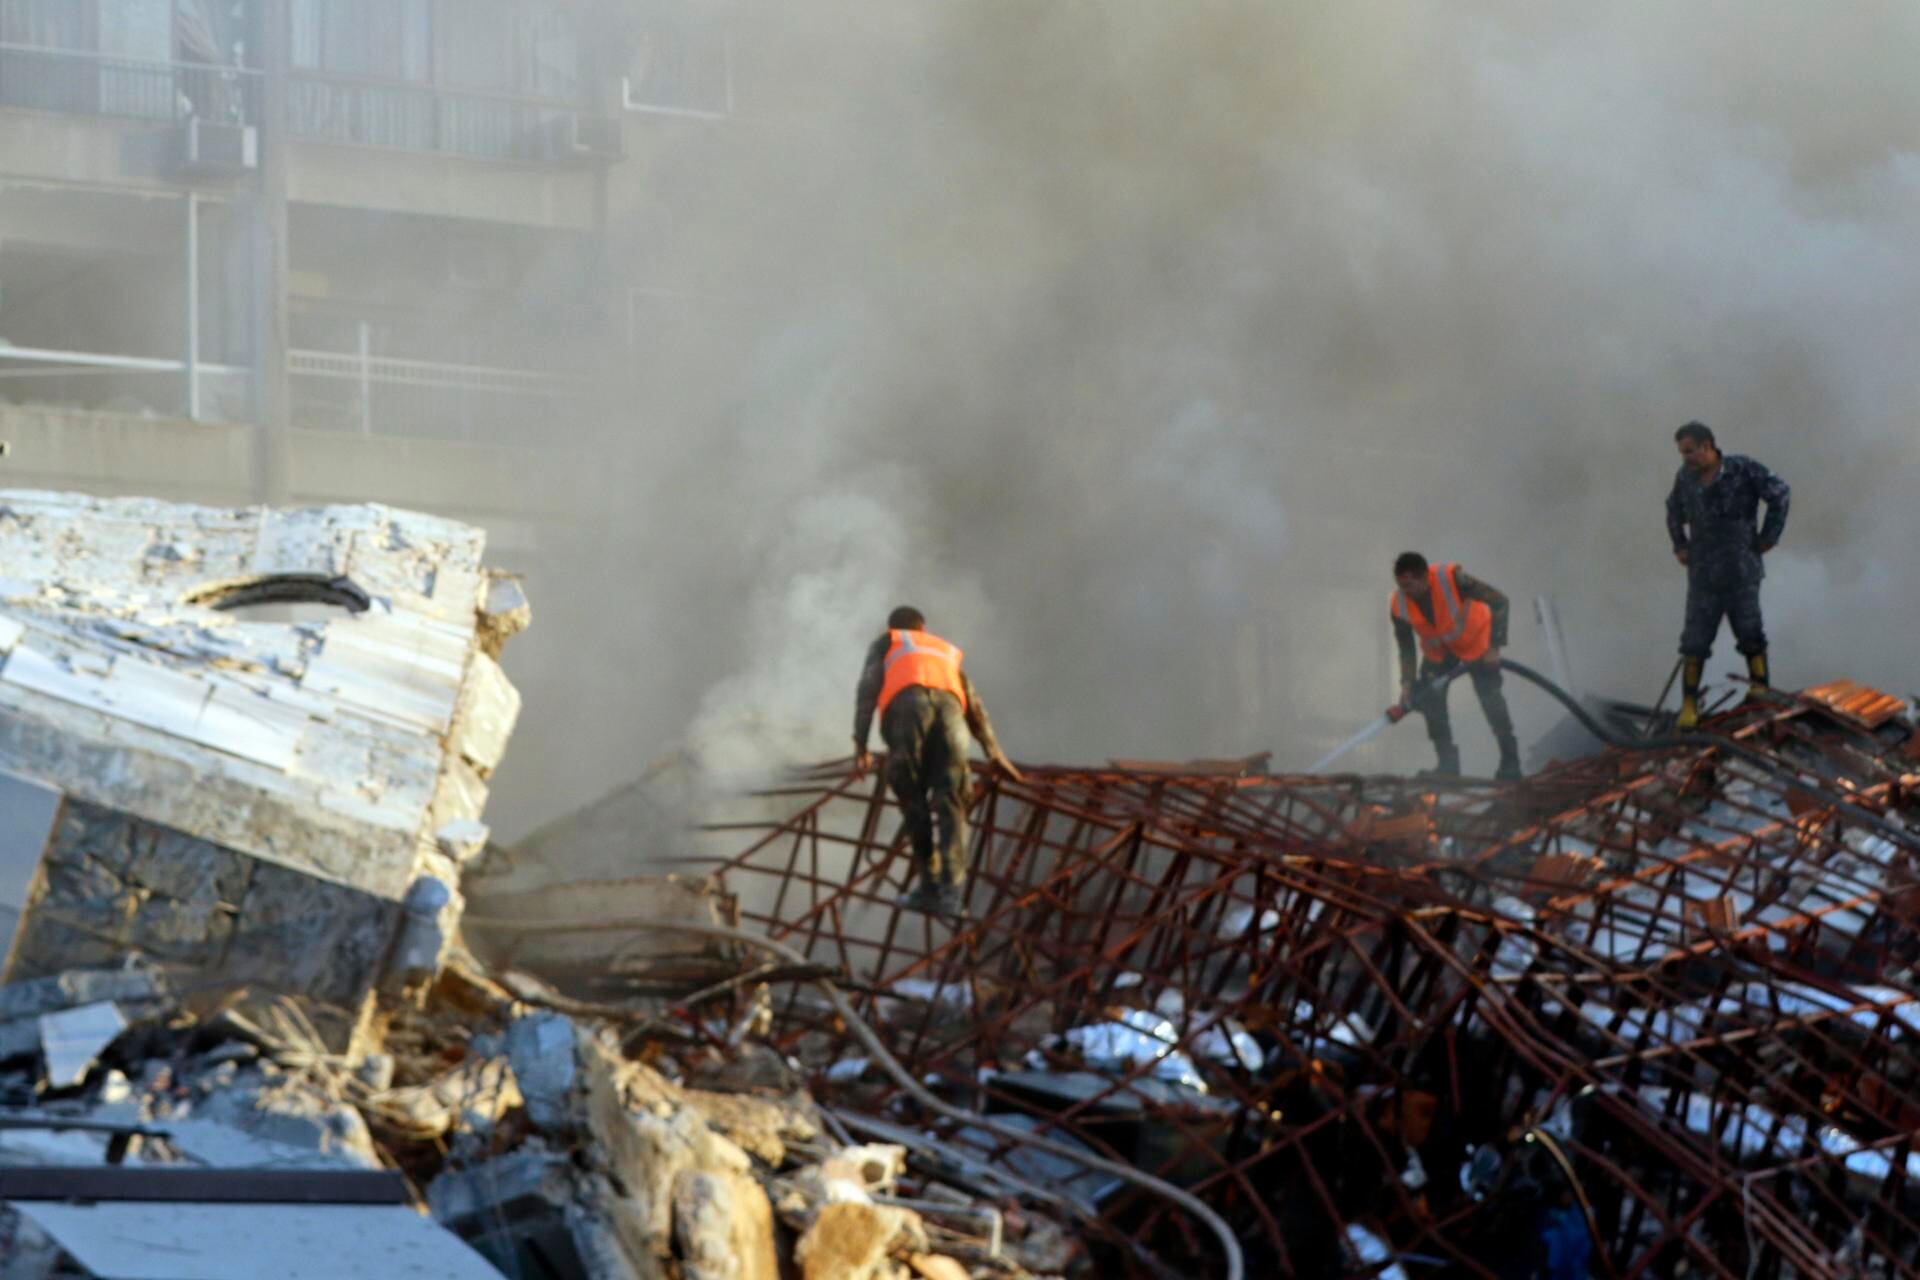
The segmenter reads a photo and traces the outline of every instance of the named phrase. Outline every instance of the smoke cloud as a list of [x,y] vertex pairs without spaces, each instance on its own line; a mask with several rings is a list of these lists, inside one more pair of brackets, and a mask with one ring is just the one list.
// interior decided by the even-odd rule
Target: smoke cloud
[[[1300,768],[1392,696],[1385,608],[1392,554],[1408,547],[1463,564],[1515,597],[1513,653],[1544,661],[1529,602],[1540,591],[1558,599],[1576,675],[1590,689],[1650,699],[1673,663],[1684,588],[1662,525],[1676,425],[1696,416],[1791,481],[1796,505],[1766,589],[1778,679],[1796,685],[1847,675],[1905,694],[1916,685],[1905,601],[1920,593],[1913,484],[1920,371],[1908,348],[1920,300],[1919,8],[1892,0],[1833,9],[1780,0],[1547,6],[1504,0],[1459,4],[1066,0],[909,5],[828,0],[803,6],[744,3],[736,13],[737,115],[663,140],[652,173],[673,214],[656,281],[675,309],[644,354],[630,412],[631,497],[611,519],[624,577],[598,633],[621,687],[597,717],[572,709],[564,751],[508,761],[502,796],[528,824],[635,776],[645,760],[685,745],[703,766],[734,777],[783,761],[844,755],[858,661],[893,603],[913,602],[960,645],[1016,760],[1273,752]],[[1454,695],[1468,766],[1491,769],[1492,747],[1467,693]],[[1417,768],[1427,756],[1416,727],[1403,727],[1366,767]],[[1523,732],[1557,718],[1542,700],[1514,693]]]

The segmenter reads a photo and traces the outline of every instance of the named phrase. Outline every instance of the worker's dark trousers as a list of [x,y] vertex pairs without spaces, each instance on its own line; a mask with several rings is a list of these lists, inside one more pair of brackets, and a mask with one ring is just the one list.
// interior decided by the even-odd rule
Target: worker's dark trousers
[[1678,649],[1683,656],[1703,660],[1709,658],[1723,615],[1730,624],[1739,654],[1750,656],[1766,652],[1768,646],[1761,611],[1759,582],[1718,587],[1696,581],[1690,575],[1684,626]]
[[970,797],[970,777],[967,761],[969,734],[960,700],[947,692],[912,686],[896,696],[883,714],[881,729],[889,754],[889,781],[904,813],[922,882],[932,887],[961,887],[967,870],[967,810]]
[[[1450,687],[1442,682],[1443,678],[1462,664],[1458,658],[1450,656],[1438,663],[1425,661],[1419,678],[1424,683],[1415,696],[1414,707],[1425,719],[1430,740],[1437,749],[1455,745],[1446,698]],[[1489,726],[1497,739],[1503,743],[1514,738],[1514,728],[1503,690],[1503,672],[1496,666],[1469,664],[1468,673]]]

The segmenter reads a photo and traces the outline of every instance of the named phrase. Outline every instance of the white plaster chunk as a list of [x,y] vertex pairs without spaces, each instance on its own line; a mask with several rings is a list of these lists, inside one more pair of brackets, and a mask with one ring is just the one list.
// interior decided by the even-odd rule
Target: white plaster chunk
[[484,774],[491,774],[503,759],[521,707],[521,697],[496,661],[483,652],[475,652],[461,694],[455,722],[455,751]]
[[437,849],[462,868],[482,855],[491,836],[491,830],[485,823],[470,819],[457,819],[441,825],[434,834]]
[[53,1087],[62,1088],[78,1084],[97,1058],[126,1028],[127,1022],[117,1005],[111,1002],[102,1002],[40,1015],[39,1028],[48,1081]]

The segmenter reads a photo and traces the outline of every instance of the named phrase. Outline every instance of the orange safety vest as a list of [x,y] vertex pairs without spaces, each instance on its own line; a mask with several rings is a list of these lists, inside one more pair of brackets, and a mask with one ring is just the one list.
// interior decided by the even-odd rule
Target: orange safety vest
[[952,693],[966,708],[967,702],[961,671],[963,652],[957,647],[927,631],[891,630],[889,634],[892,641],[884,663],[885,678],[877,707],[882,714],[897,694],[910,687],[921,687]]
[[1476,600],[1462,601],[1456,581],[1457,564],[1449,564],[1439,568],[1429,567],[1429,599],[1437,616],[1429,620],[1405,593],[1396,588],[1390,599],[1390,613],[1394,618],[1408,623],[1419,637],[1423,654],[1429,661],[1440,662],[1450,653],[1462,661],[1473,662],[1485,655],[1491,645],[1492,614],[1488,604]]

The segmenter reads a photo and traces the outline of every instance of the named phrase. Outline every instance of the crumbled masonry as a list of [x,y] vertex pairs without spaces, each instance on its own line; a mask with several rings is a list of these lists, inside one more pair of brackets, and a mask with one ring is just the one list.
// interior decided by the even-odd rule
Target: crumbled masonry
[[[3,490],[0,516],[0,770],[55,790],[60,804],[6,964],[12,981],[104,964],[135,951],[191,987],[231,984],[303,995],[327,1045],[342,1050],[369,1036],[377,999],[429,982],[455,928],[462,852],[483,844],[487,778],[501,761],[520,703],[496,660],[501,644],[528,621],[524,596],[482,564],[483,532],[436,517],[372,506],[228,510],[143,500]],[[250,609],[310,609],[298,620],[268,620]]]
[[8,1280],[143,1274],[161,1257],[170,1276],[485,1280],[778,1280],[804,1251],[817,1275],[863,1211],[887,1230],[860,1235],[859,1275],[1030,1278],[1025,1249],[1058,1259],[1064,1232],[1041,1212],[1009,1228],[995,1193],[906,1164],[903,1150],[859,1145],[816,1107],[789,1061],[756,1039],[781,973],[710,939],[655,929],[617,949],[564,936],[463,929],[468,897],[523,924],[560,925],[609,906],[698,924],[735,920],[733,902],[699,876],[611,886],[510,874],[538,862],[495,857],[482,809],[520,706],[497,658],[530,617],[519,583],[484,568],[480,530],[379,506],[227,511],[155,502],[0,492],[0,769],[56,797],[44,847],[8,850],[0,865],[32,870],[2,903],[23,905],[0,992],[0,1274]]

